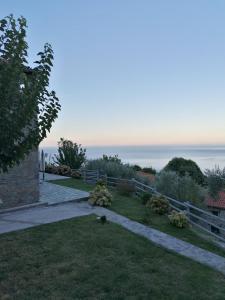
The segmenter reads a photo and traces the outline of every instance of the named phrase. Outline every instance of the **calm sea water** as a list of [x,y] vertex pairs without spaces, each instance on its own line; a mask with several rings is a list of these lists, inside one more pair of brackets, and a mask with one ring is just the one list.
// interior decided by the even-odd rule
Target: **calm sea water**
[[[191,159],[195,161],[200,167],[203,171],[207,168],[212,168],[218,165],[223,169],[225,166],[225,145],[221,146],[93,146],[87,147],[87,156],[89,159],[100,158],[103,154],[112,155],[118,154],[119,158],[121,158],[124,163],[137,164],[143,167],[151,166],[159,170],[163,168],[173,157],[183,157],[187,159]],[[50,154],[53,154],[57,152],[57,148],[53,147],[43,147],[44,151]]]

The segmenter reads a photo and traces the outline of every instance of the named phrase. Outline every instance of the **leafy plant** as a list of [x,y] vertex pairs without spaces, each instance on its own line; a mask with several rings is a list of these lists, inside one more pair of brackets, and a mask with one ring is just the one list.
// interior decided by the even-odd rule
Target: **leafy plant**
[[156,189],[161,193],[172,198],[182,201],[190,201],[196,204],[198,204],[202,203],[205,197],[206,191],[206,189],[200,185],[198,185],[189,175],[181,176],[177,176],[179,175],[175,172],[170,171],[166,172],[167,171],[161,171],[156,177]]
[[156,170],[154,168],[150,167],[146,167],[142,169],[143,172],[154,175],[156,174]]
[[103,155],[102,159],[108,162],[114,162],[118,164],[122,164],[122,163],[121,159],[117,156],[119,155],[109,156],[108,156],[104,154]]
[[117,184],[117,189],[119,193],[120,194],[126,196],[131,196],[135,191],[134,185],[131,182],[127,181],[123,181],[125,180],[121,181]]
[[138,165],[133,165],[132,168],[136,171],[141,171],[143,169]]
[[70,167],[72,169],[79,169],[85,161],[86,159],[86,149],[83,149],[80,144],[79,146],[77,143],[73,143],[72,141],[61,138],[59,142],[58,143],[58,153],[59,154],[55,155],[54,162],[59,165],[66,165]]
[[111,206],[112,202],[112,196],[111,194],[106,187],[106,186],[102,185],[104,186],[98,184],[90,194],[89,203],[92,205],[94,205],[106,207]]
[[141,197],[140,195],[142,202],[143,203],[141,204],[146,205],[149,200],[151,199],[152,195],[152,194],[145,192],[146,193],[142,193]]
[[133,168],[128,165],[120,163],[117,161],[113,161],[105,159],[99,158],[101,159],[88,160],[86,164],[86,168],[90,170],[98,170],[103,174],[108,174],[106,175],[110,177],[125,178],[130,179],[135,177],[136,173],[133,169]]
[[153,195],[150,200],[147,202],[146,207],[149,208],[155,213],[162,215],[168,213],[169,209],[169,204],[168,200],[164,197],[163,196],[159,196]]
[[173,158],[166,166],[164,169],[164,171],[170,171],[175,172],[180,176],[184,176],[188,174],[196,183],[201,184],[201,185],[205,183],[205,177],[204,175],[198,166],[194,161],[185,159],[183,158]]
[[225,180],[224,181],[225,175],[225,168],[223,169],[218,168],[220,167],[215,167],[215,168],[211,170],[207,169],[205,173],[207,177],[208,188],[209,194],[213,199],[217,200],[219,196],[219,192],[224,188],[224,184]]
[[178,212],[174,210],[173,210],[169,216],[168,214],[169,219],[171,224],[179,228],[183,228],[187,226],[188,224],[188,220],[186,214],[182,212]]
[[156,181],[155,183],[157,191],[158,191],[163,194],[170,197],[178,199],[178,193],[179,177],[175,172],[169,171],[161,171],[156,177]]
[[38,53],[39,60],[35,61],[36,67],[32,69],[28,67],[27,59],[28,55],[28,45],[26,41],[26,30],[27,26],[26,19],[21,17],[16,20],[12,15],[0,20],[0,99],[1,103],[0,108],[0,126],[1,130],[0,139],[0,172],[5,172],[11,167],[23,160],[28,153],[33,149],[46,137],[58,115],[60,108],[59,101],[54,91],[48,91],[49,81],[53,58],[53,50],[49,44],[45,44],[43,52]]

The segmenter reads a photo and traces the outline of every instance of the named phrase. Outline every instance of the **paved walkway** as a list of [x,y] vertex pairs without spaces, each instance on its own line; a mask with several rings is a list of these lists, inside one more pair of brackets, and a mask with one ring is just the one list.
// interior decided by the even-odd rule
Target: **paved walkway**
[[40,197],[39,201],[43,203],[47,203],[49,205],[53,205],[60,204],[64,202],[77,201],[85,200],[89,197],[89,193],[87,192],[72,188],[62,186],[47,182],[48,180],[52,180],[67,179],[71,177],[69,177],[56,175],[54,174],[45,174],[45,181],[42,180],[42,175],[40,172]]
[[99,207],[92,207],[86,202],[81,202],[79,203],[76,202],[72,203],[63,204],[56,206],[38,207],[31,209],[17,211],[0,215],[0,233],[3,233],[13,231],[58,221],[91,214],[95,214],[99,216],[106,215],[108,220],[118,224],[132,232],[145,237],[152,242],[162,247],[180,254],[184,256],[211,267],[221,272],[225,275],[225,258],[210,252],[166,234],[134,221],[132,221],[127,218],[107,209]]

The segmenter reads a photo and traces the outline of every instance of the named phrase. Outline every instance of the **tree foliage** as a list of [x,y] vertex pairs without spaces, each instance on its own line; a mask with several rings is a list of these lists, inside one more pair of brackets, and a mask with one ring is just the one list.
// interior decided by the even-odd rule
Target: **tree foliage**
[[6,171],[11,167],[18,163],[35,147],[45,138],[57,116],[60,109],[59,101],[54,91],[48,91],[49,81],[53,58],[53,50],[49,44],[44,44],[44,50],[37,54],[38,60],[34,62],[35,66],[33,69],[29,68],[27,59],[28,57],[28,45],[26,41],[26,30],[27,26],[25,18],[21,17],[16,20],[10,15],[0,21],[0,126],[1,130],[0,139],[0,171]]
[[169,171],[176,172],[179,176],[183,176],[188,175],[197,183],[202,185],[205,181],[205,178],[202,172],[198,166],[194,161],[182,158],[173,158],[166,166],[164,169],[164,171]]
[[58,153],[59,154],[55,155],[54,162],[59,165],[64,165],[68,166],[72,169],[79,169],[85,161],[86,159],[86,149],[83,149],[80,144],[79,146],[77,143],[73,143],[72,141],[61,138],[59,142],[58,143]]
[[225,167],[224,169],[220,169],[220,168],[216,166],[215,168],[211,170],[209,169],[206,170],[205,173],[207,177],[208,189],[209,194],[213,199],[217,200],[219,197],[219,192],[223,190],[224,189],[225,177]]

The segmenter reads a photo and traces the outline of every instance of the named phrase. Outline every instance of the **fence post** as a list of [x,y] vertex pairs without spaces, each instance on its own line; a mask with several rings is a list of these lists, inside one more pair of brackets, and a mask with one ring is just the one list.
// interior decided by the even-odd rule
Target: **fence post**
[[105,174],[105,181],[107,187],[108,185],[108,183],[107,174]]

